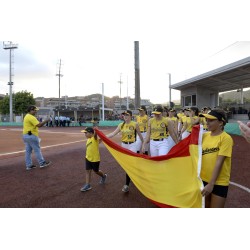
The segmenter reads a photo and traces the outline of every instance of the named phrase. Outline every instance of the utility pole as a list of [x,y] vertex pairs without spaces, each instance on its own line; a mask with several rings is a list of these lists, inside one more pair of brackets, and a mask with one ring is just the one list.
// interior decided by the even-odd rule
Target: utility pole
[[134,41],[134,57],[135,63],[134,61],[135,75],[135,107],[136,109],[140,107],[141,103],[140,92],[140,71],[139,54],[139,41]]
[[127,111],[129,108],[129,103],[128,90],[128,75],[127,77]]
[[121,110],[121,88],[122,80],[121,82],[122,73],[120,73],[120,81],[117,82],[120,84],[120,112]]
[[106,120],[105,119],[105,114],[104,111],[105,113],[104,104],[104,83],[102,83],[102,121]]
[[171,108],[171,73],[167,73],[169,77],[169,108]]
[[60,80],[62,76],[63,78],[63,75],[61,73],[61,60],[60,58],[59,65],[59,69],[58,74],[55,75],[58,76],[59,84],[59,97],[58,112],[58,117],[59,117],[60,103]]
[[12,87],[13,83],[12,80],[12,76],[14,76],[14,74],[12,72],[12,64],[14,61],[14,57],[13,50],[18,48],[18,45],[16,44],[14,44],[10,41],[6,42],[8,43],[3,42],[3,49],[8,50],[9,50],[9,82],[8,81],[9,89],[9,110],[10,114],[9,121],[12,122],[13,122],[13,108]]

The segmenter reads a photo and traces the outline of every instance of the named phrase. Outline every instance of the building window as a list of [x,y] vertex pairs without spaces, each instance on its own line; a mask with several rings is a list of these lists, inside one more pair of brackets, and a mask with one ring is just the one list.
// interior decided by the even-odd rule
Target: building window
[[182,96],[182,106],[187,106],[191,107],[192,106],[196,106],[196,95],[190,95],[186,96]]
[[196,106],[197,105],[196,102],[196,95],[192,95],[192,106]]

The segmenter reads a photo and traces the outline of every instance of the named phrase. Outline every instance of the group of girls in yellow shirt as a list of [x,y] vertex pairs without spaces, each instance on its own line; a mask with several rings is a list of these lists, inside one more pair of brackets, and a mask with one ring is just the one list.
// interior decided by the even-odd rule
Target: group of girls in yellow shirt
[[[204,186],[201,193],[206,198],[206,207],[224,207],[227,195],[231,169],[231,161],[233,142],[231,136],[224,132],[224,127],[226,123],[226,116],[224,111],[219,109],[215,109],[207,113],[205,109],[202,114],[198,114],[198,110],[195,106],[185,110],[176,116],[175,110],[170,110],[168,117],[163,117],[163,107],[158,106],[152,111],[153,117],[149,119],[145,106],[139,107],[139,116],[136,117],[136,121],[132,121],[132,111],[128,110],[123,113],[124,122],[119,124],[115,131],[107,135],[110,139],[121,132],[121,146],[136,153],[145,153],[149,150],[151,157],[163,155],[167,154],[173,146],[190,134],[193,126],[202,123],[206,126],[204,132],[202,142],[202,161],[201,176]],[[130,178],[126,173],[126,182],[122,189],[123,193],[129,191]],[[103,179],[107,177],[100,175]]]

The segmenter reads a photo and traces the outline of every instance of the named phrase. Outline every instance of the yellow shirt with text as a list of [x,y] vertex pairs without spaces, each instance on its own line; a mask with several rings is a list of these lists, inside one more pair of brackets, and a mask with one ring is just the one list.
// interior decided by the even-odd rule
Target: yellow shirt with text
[[231,169],[231,159],[232,153],[233,141],[230,135],[229,135],[225,132],[217,136],[211,136],[211,132],[208,132],[203,134],[202,145],[202,159],[201,176],[202,180],[208,182],[211,180],[213,171],[215,166],[218,155],[226,157],[223,164],[221,171],[217,179],[215,184],[217,185],[228,186],[229,184]]
[[130,121],[130,123],[126,124],[128,123],[122,123],[118,125],[122,134],[122,136],[121,140],[125,142],[135,142],[136,138],[136,124],[138,124],[134,121]]
[[150,139],[160,139],[167,138],[168,136],[168,118],[162,117],[162,119],[160,120],[156,120],[156,118],[151,118],[150,121],[150,128],[151,132]]
[[136,121],[138,124],[139,128],[141,132],[146,132],[148,128],[148,116],[146,115],[142,116],[138,116],[136,117]]

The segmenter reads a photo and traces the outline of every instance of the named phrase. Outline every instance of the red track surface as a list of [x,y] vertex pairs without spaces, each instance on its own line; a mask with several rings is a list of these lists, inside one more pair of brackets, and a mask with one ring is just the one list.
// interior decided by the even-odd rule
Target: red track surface
[[[24,156],[24,145],[22,141],[22,133],[20,127],[16,128],[11,127],[5,128],[0,126],[0,207],[20,207],[24,208],[29,207],[52,207],[79,208],[77,207],[95,208],[99,207],[106,208],[153,208],[157,207],[141,194],[133,184],[130,186],[130,192],[125,194],[121,192],[122,187],[125,181],[125,172],[112,157],[103,144],[100,145],[101,159],[100,169],[108,173],[107,183],[103,185],[98,184],[100,178],[93,174],[91,183],[94,189],[84,193],[80,192],[81,187],[85,181],[85,169],[84,165],[85,151],[85,138],[84,134],[80,132],[81,128],[77,127],[63,128],[44,128],[40,129],[41,145],[43,154],[46,160],[50,160],[54,163],[47,168],[43,169],[36,168],[30,171],[25,171]],[[245,190],[235,185],[230,185],[226,207],[243,208],[250,208],[250,195],[249,191],[250,185],[250,145],[241,136],[232,136],[234,140],[231,181],[249,189]],[[99,128],[106,133],[115,129],[113,128]],[[71,142],[72,144],[58,145]],[[117,142],[120,140],[115,138]],[[14,154],[7,154],[15,152]]]

